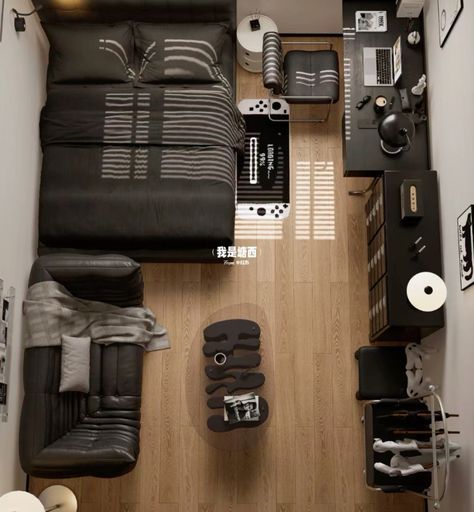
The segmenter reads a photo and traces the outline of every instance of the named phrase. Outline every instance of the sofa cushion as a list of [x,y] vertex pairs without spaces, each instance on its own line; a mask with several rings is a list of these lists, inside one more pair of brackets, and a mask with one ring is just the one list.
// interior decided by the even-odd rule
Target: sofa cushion
[[74,337],[62,335],[61,378],[59,392],[75,392],[88,393],[90,381],[90,355],[91,337]]
[[290,96],[303,97],[300,99],[293,99],[287,101],[291,103],[334,103],[338,101],[339,97],[339,69],[337,52],[331,50],[309,51],[294,50],[287,53],[284,60],[284,70],[287,82],[286,95]]

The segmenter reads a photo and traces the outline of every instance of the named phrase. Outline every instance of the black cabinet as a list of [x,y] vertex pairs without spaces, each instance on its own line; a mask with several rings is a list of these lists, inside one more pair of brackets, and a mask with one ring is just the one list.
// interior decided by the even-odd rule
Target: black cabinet
[[[417,341],[444,326],[444,312],[443,308],[433,312],[422,312],[411,305],[406,294],[407,283],[416,273],[427,271],[442,276],[441,246],[440,242],[437,173],[433,171],[385,171],[375,184],[371,195],[366,205],[366,213],[368,248],[369,307],[370,333],[370,341]],[[402,184],[410,180],[418,180],[418,201],[422,201],[423,207],[420,218],[402,220]]]

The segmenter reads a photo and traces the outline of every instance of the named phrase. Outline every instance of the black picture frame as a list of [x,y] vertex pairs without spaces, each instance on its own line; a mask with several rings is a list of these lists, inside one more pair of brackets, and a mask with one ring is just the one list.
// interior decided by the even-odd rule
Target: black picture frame
[[454,17],[450,20],[446,30],[442,30],[443,20],[442,15],[443,11],[445,14],[444,23],[448,23],[446,19],[446,15],[449,14],[442,10],[441,7],[440,2],[444,2],[447,0],[437,0],[438,8],[439,37],[439,43],[441,48],[444,46],[462,11],[464,7],[464,0],[457,0],[459,4],[455,13]]
[[457,219],[457,236],[459,261],[460,283],[461,291],[465,290],[474,284],[474,205],[471,205],[461,213]]
[[4,10],[5,0],[0,0],[0,43],[2,42],[3,30],[3,26]]

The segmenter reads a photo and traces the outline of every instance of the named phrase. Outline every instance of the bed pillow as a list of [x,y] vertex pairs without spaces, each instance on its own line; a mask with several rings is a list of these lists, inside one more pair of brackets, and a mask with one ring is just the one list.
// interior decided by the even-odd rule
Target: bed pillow
[[91,337],[85,337],[81,338],[62,335],[61,371],[60,392],[75,392],[88,393],[90,385],[90,353]]
[[134,77],[132,66],[134,58],[134,49],[133,28],[128,22],[114,25],[102,24],[60,23],[62,24],[42,24],[50,43],[50,60],[48,74],[50,83],[120,83],[132,81]]
[[139,80],[146,83],[211,83],[221,81],[221,77],[219,63],[228,27],[224,24],[153,24],[135,23],[135,41],[138,57],[137,71]]

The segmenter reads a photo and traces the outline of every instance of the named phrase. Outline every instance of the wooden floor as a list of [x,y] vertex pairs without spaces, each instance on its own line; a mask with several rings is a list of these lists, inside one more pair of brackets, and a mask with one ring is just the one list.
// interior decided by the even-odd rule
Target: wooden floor
[[[343,178],[341,128],[343,101],[339,101],[326,125],[291,125],[292,180],[295,176],[296,161],[335,162],[336,240],[295,240],[294,207],[291,217],[283,222],[283,240],[239,240],[238,245],[257,246],[259,255],[248,266],[176,265],[145,265],[146,303],[155,311],[160,322],[168,327],[172,343],[171,350],[146,354],[145,358],[140,459],[135,471],[119,479],[105,480],[88,478],[65,481],[77,494],[82,512],[412,512],[423,510],[422,500],[408,496],[387,496],[366,490],[363,475],[361,408],[355,399],[357,371],[353,356],[354,349],[368,341],[367,259],[363,198],[348,197],[347,191],[352,187],[360,188],[363,183]],[[240,316],[255,319],[262,324],[262,349],[267,383],[262,391],[270,404],[271,418],[259,432],[241,433],[225,442],[207,432],[201,345],[201,328],[211,320]],[[260,85],[260,76],[238,69],[238,98],[257,98],[267,96]],[[52,482],[32,479],[31,488],[36,494]],[[335,46],[341,51],[342,40],[334,39]]]

